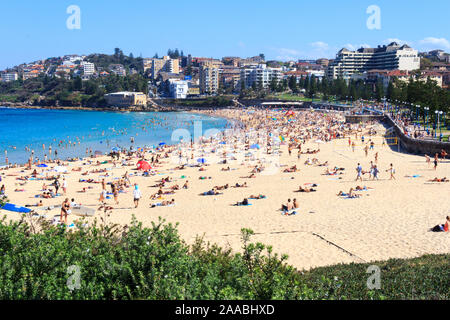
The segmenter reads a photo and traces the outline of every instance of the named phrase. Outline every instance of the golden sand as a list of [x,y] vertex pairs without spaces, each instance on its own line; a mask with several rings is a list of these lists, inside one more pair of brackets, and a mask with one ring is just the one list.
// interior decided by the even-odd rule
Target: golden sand
[[[429,253],[450,253],[450,234],[428,232],[429,228],[445,221],[445,216],[450,214],[450,183],[427,183],[435,177],[450,177],[450,160],[439,163],[436,171],[426,163],[424,157],[399,153],[382,144],[384,128],[376,124],[377,136],[371,137],[375,144],[375,149],[366,157],[360,140],[353,153],[346,139],[333,140],[319,145],[312,139],[302,146],[302,150],[320,148],[320,152],[313,155],[302,155],[299,161],[295,149],[289,157],[286,145],[281,145],[280,166],[275,174],[257,174],[255,179],[240,178],[249,175],[255,164],[238,160],[223,164],[211,163],[203,172],[197,167],[188,167],[183,170],[172,170],[178,165],[169,158],[164,159],[161,167],[154,168],[161,174],[148,177],[130,176],[131,184],[138,183],[143,195],[138,208],[133,207],[132,185],[125,193],[119,193],[119,205],[115,205],[113,197],[106,202],[114,208],[108,221],[115,223],[129,224],[133,215],[147,227],[160,216],[169,222],[179,222],[179,233],[188,243],[192,243],[198,234],[208,241],[231,247],[235,251],[241,250],[240,233],[241,228],[251,228],[256,234],[253,239],[273,246],[276,252],[288,254],[288,262],[299,269],[343,263],[359,262],[414,257]],[[81,172],[72,172],[71,168],[82,167],[82,171],[109,168],[107,183],[127,172],[135,174],[134,167],[114,167],[112,163],[96,166],[82,166],[83,161],[68,163],[68,174],[64,175],[68,182],[67,198],[75,198],[76,202],[91,208],[98,208],[101,184],[78,183],[79,178],[101,180],[102,173],[81,176]],[[10,202],[19,205],[34,204],[41,200],[33,196],[40,193],[43,181],[29,181],[22,187],[12,174],[24,175],[22,167],[1,171]],[[150,187],[168,175],[174,180],[168,186],[176,184],[181,186],[189,179],[189,189],[181,189],[174,194],[164,196],[164,200],[175,199],[175,206],[150,208],[151,203],[157,202],[148,198],[159,189]],[[355,168],[359,161],[365,170],[373,160],[375,151],[379,153],[380,181],[368,181],[368,173],[362,182],[355,182],[356,174]],[[323,175],[325,167],[303,164],[308,157],[317,159],[321,162],[328,161],[331,167],[345,167],[344,174],[335,176]],[[222,195],[206,196],[198,195],[214,187],[227,184],[233,184],[247,182],[249,188],[231,188],[224,190]],[[298,200],[300,207],[295,215],[285,217],[279,209],[289,198]],[[339,191],[347,192],[358,185],[373,188],[368,191],[358,192],[362,197],[354,199],[347,199],[337,196]],[[231,206],[253,194],[265,194],[266,199],[250,200],[251,206]],[[295,193],[299,186],[306,183],[317,183],[317,192],[307,193]],[[45,206],[61,204],[65,196],[50,199],[42,199]],[[18,220],[21,214],[0,210],[1,216],[6,215],[7,219]],[[396,180],[389,180],[389,163],[394,163]],[[296,164],[300,171],[293,173],[282,173],[284,169]],[[85,193],[77,193],[82,187],[94,187]],[[50,218],[60,213],[56,209],[46,214]],[[80,217],[69,215],[69,224]],[[211,176],[213,179],[199,180],[200,176]],[[13,192],[17,188],[24,188],[26,192]],[[95,160],[103,161],[111,158],[106,156]],[[221,171],[229,166],[233,171]],[[406,176],[421,175],[415,179]],[[86,218],[90,224],[95,218]],[[96,219],[103,214],[96,212]],[[39,173],[46,169],[38,168]]]

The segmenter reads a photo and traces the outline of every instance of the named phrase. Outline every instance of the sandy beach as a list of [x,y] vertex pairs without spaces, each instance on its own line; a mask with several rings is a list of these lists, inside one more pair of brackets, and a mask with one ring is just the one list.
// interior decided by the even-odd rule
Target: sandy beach
[[[433,163],[427,164],[425,157],[395,152],[396,146],[383,145],[385,129],[379,122],[363,127],[356,138],[357,128],[343,137],[344,127],[341,115],[337,113],[327,114],[305,111],[286,116],[285,112],[268,112],[256,111],[249,113],[232,110],[222,110],[207,114],[215,116],[225,116],[241,121],[248,126],[241,131],[242,136],[251,129],[265,129],[267,133],[279,132],[270,137],[282,136],[279,146],[271,145],[272,154],[267,154],[264,134],[239,142],[237,134],[231,134],[227,141],[219,139],[193,145],[169,146],[144,156],[147,161],[157,154],[161,155],[158,163],[153,163],[150,176],[142,176],[142,171],[134,170],[141,157],[134,155],[129,157],[129,166],[122,166],[122,160],[112,163],[110,155],[93,159],[62,163],[68,170],[66,174],[50,171],[57,164],[49,163],[47,168],[12,168],[0,172],[9,202],[20,206],[34,205],[41,200],[45,206],[60,205],[66,197],[83,206],[98,209],[102,183],[86,183],[79,180],[93,179],[98,182],[116,182],[128,171],[130,183],[118,197],[119,204],[115,204],[112,194],[106,201],[113,209],[108,221],[114,223],[129,224],[133,215],[147,227],[160,216],[168,222],[179,223],[179,231],[185,242],[192,243],[197,236],[237,251],[241,249],[240,228],[250,228],[256,233],[252,239],[272,246],[276,252],[288,254],[288,263],[301,270],[333,264],[415,257],[430,253],[450,253],[450,232],[437,233],[429,232],[430,228],[445,221],[445,217],[450,214],[450,182],[428,182],[435,178],[450,177],[450,159],[440,161],[435,171]],[[53,182],[39,179],[58,174],[67,181],[67,194],[48,199],[36,198],[41,193],[43,183],[49,185]],[[368,173],[363,175],[363,181],[355,181],[358,162],[367,172],[378,151],[379,180],[371,180]],[[152,187],[168,176],[172,179],[161,190],[168,191],[171,186],[178,185],[180,189],[154,200],[149,199],[160,188]],[[294,197],[299,205],[295,215],[284,215],[280,206]],[[368,190],[355,192],[361,197],[351,198],[337,196],[340,191],[347,193],[358,185]],[[138,208],[134,208],[133,191],[135,182],[139,185],[142,195]],[[249,199],[251,206],[232,206],[239,201],[261,193],[265,199]],[[217,186],[226,185],[230,186],[216,195],[199,195]],[[0,210],[0,215],[12,220],[20,219],[19,213]],[[16,180],[20,176],[30,176],[34,169],[38,172],[37,180]],[[173,206],[149,206],[172,199],[176,200]],[[316,192],[295,192],[300,186],[314,188]],[[60,214],[59,208],[46,212],[47,219]],[[97,211],[94,217],[85,218],[89,224],[104,214]],[[389,170],[391,162],[395,169],[395,180],[391,180]],[[255,173],[255,178],[247,178],[256,166],[264,170]],[[72,214],[68,218],[68,224],[81,218]],[[369,141],[374,141],[374,149],[364,150]],[[249,187],[239,188],[230,187],[245,182]],[[333,167],[344,168],[326,176],[326,170],[334,172]],[[294,166],[298,167],[296,172],[283,172]],[[294,145],[291,156],[288,151],[290,141]],[[188,165],[183,169],[174,169],[187,161]],[[371,128],[377,132],[374,136],[366,134]],[[348,141],[349,137],[355,144],[354,152]],[[313,154],[306,154],[308,149],[321,151]],[[200,165],[198,158],[206,159],[206,165]],[[317,163],[312,165],[305,164],[308,158]],[[264,123],[265,127],[256,128],[256,123]],[[340,132],[340,138],[333,138],[333,133]],[[298,143],[303,154],[298,158]],[[181,188],[187,180],[189,185],[188,189]],[[257,144],[260,149],[248,147]],[[92,169],[105,172],[92,173]],[[226,158],[228,163],[219,163]],[[87,192],[78,192],[85,187]]]

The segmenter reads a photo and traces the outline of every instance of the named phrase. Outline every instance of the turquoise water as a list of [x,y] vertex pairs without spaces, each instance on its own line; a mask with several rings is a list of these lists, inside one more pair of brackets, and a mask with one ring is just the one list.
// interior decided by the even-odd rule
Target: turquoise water
[[[58,158],[63,159],[70,157],[86,155],[86,147],[94,151],[109,152],[113,146],[119,146],[128,148],[132,145],[138,147],[157,145],[162,142],[173,144],[177,142],[171,139],[173,131],[177,129],[187,129],[193,138],[194,134],[194,123],[201,124],[202,132],[214,128],[222,131],[227,126],[227,120],[219,118],[214,118],[196,114],[179,112],[133,112],[127,113],[72,110],[18,109],[0,107],[0,164],[5,165],[5,154],[8,158],[10,163],[25,163],[31,155],[31,150],[35,151],[34,156],[44,160],[44,153],[49,157],[49,146],[58,151]],[[133,136],[134,144],[130,143]]]

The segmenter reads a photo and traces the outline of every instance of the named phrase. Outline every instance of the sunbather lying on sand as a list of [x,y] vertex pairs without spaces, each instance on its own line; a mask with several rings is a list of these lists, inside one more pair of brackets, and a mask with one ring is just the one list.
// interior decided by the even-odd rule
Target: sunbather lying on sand
[[222,193],[220,193],[214,188],[210,190],[201,194],[202,195],[206,196],[207,195],[218,195]]
[[161,203],[157,203],[151,204],[151,206],[149,207],[153,208],[159,206],[168,206],[173,205],[175,204],[175,200],[173,198],[172,200],[168,201],[170,200],[159,202]]
[[317,190],[315,189],[306,187],[304,188],[301,186],[299,186],[299,189],[295,192],[316,192]]
[[224,190],[229,188],[229,184],[226,184],[222,186],[215,186],[214,188],[217,190]]
[[282,172],[286,173],[290,173],[300,171],[298,170],[296,165],[293,166],[287,169],[283,169],[285,170]]
[[370,187],[365,186],[361,187],[362,186],[356,186],[355,191],[366,191],[364,190],[375,189]]
[[237,206],[245,206],[249,205],[248,199],[246,197],[242,202],[238,202],[234,205]]
[[249,199],[265,199],[266,197],[265,195],[259,194],[258,196],[250,195]]
[[430,180],[427,181],[432,182],[450,182],[448,181],[450,180],[445,177],[441,178],[443,179],[438,179],[436,176],[434,179]]
[[336,195],[341,196],[345,196],[349,198],[357,198],[361,196],[360,194],[356,194],[353,192],[354,190],[355,189],[351,188],[348,193],[349,194],[347,194],[342,191],[341,191]]
[[246,182],[245,182],[242,184],[237,183],[232,187],[237,188],[248,187]]

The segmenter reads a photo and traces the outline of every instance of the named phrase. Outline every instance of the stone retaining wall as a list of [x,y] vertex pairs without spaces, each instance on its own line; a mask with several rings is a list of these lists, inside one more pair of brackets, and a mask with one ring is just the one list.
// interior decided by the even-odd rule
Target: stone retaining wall
[[398,138],[400,143],[401,149],[406,151],[410,153],[419,154],[427,154],[433,157],[435,153],[440,153],[442,149],[446,151],[450,155],[450,142],[445,142],[425,140],[417,139],[409,137],[404,134],[402,130],[389,116],[385,116],[384,120],[388,125],[389,127],[393,127],[395,134]]

